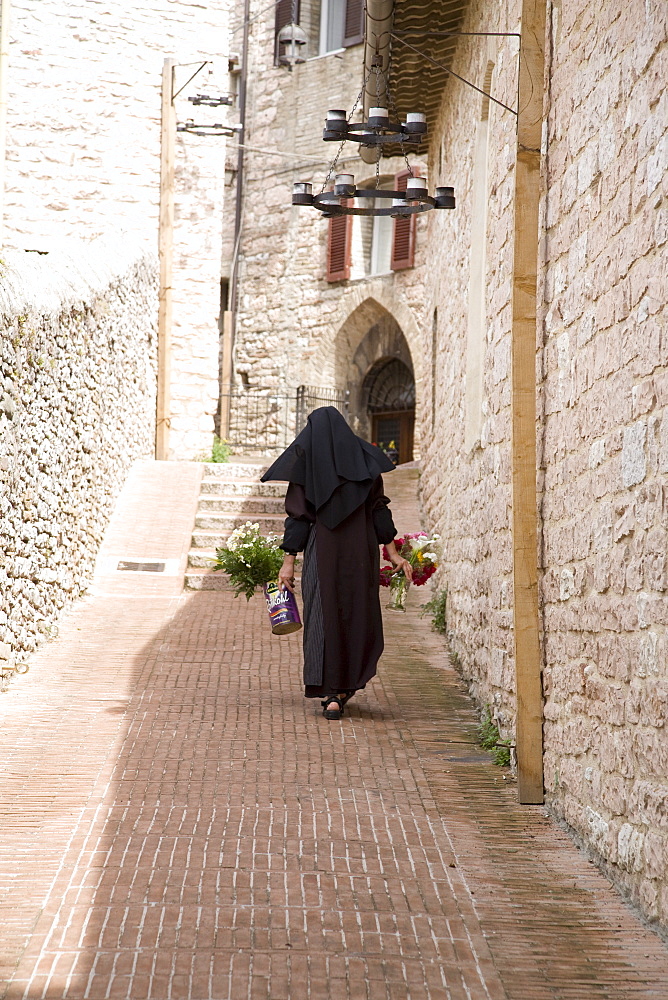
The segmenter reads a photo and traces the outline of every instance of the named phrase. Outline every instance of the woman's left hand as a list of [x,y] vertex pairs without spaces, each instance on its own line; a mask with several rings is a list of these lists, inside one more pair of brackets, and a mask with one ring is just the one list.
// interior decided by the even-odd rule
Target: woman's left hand
[[280,592],[286,589],[294,593],[295,556],[286,553],[278,575],[278,585]]

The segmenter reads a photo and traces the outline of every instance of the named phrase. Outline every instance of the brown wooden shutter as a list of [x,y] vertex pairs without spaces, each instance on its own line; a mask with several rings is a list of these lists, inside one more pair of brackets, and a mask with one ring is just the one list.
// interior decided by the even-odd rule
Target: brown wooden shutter
[[299,23],[300,7],[300,0],[278,0],[275,7],[275,60],[277,63],[279,57],[278,34],[283,27],[293,22]]
[[329,221],[327,251],[327,281],[332,282],[349,279],[351,264],[352,229],[353,217],[348,215],[334,216]]
[[346,47],[361,43],[364,36],[364,0],[346,0],[343,46]]
[[[417,215],[394,218],[392,249],[390,266],[392,270],[408,269],[414,265],[415,239]],[[398,191],[405,191],[408,179],[411,175],[410,170],[403,170],[395,175],[394,184],[394,189]],[[418,170],[413,169],[413,176],[419,176]]]

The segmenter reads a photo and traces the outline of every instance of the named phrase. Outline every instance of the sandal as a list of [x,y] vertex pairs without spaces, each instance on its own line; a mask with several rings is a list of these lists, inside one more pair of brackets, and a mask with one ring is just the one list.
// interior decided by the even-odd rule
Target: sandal
[[[344,711],[344,701],[336,696],[332,696],[321,702],[323,710],[323,715],[326,719],[336,721],[340,720]],[[329,708],[329,706],[336,702],[336,708]]]

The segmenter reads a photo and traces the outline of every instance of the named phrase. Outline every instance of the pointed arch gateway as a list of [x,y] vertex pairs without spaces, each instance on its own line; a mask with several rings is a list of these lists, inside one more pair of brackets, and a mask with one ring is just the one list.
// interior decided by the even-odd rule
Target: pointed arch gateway
[[359,435],[384,447],[394,461],[400,463],[411,461],[414,455],[416,396],[416,381],[411,350],[401,327],[393,315],[373,301],[367,300],[350,314],[339,330],[334,347],[337,367],[337,382],[348,390],[350,403],[349,418],[352,427]]

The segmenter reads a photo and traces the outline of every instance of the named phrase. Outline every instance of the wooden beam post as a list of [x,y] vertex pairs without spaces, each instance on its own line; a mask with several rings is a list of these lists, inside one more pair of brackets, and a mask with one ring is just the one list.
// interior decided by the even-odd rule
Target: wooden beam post
[[543,95],[546,0],[522,0],[517,149],[514,204],[515,208],[512,316],[512,519],[516,693],[516,737],[519,802],[530,804],[543,803],[543,751],[542,734],[543,714],[539,625],[537,532],[536,427],[537,276],[539,243],[540,153],[543,116]]
[[166,58],[163,65],[162,81],[161,130],[159,228],[158,246],[159,260],[158,364],[157,383],[156,439],[155,450],[156,459],[166,461],[169,457],[169,434],[171,411],[170,379],[171,375],[172,285],[174,213],[174,177],[176,134],[176,116],[173,98],[174,70],[176,59]]

